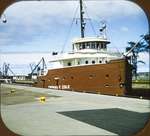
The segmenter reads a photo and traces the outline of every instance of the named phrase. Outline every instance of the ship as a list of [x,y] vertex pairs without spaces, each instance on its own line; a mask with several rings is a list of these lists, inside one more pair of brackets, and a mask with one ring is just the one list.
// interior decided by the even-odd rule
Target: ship
[[34,87],[49,88],[61,90],[75,91],[80,92],[95,93],[111,95],[118,95],[122,96],[127,94],[131,90],[132,84],[132,67],[128,60],[128,58],[124,55],[120,54],[116,52],[111,52],[107,49],[110,42],[107,38],[106,33],[106,27],[107,29],[106,23],[103,22],[101,28],[99,29],[100,33],[99,36],[91,37],[85,37],[85,22],[83,6],[83,2],[84,1],[80,0],[80,26],[81,34],[80,38],[74,39],[72,43],[72,51],[68,53],[60,54],[54,53],[54,59],[49,60],[49,63],[57,64],[57,66],[47,70],[46,74],[42,73],[37,79],[38,80],[34,83]]

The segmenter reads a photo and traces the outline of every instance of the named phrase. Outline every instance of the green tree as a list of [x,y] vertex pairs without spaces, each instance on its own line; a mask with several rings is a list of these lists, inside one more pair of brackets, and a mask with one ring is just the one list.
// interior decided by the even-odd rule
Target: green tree
[[[149,52],[150,50],[150,43],[149,45],[150,41],[150,34],[145,34],[147,35],[141,35],[142,38],[143,39],[139,41],[141,42],[136,43],[132,41],[128,42],[128,45],[130,45],[126,47],[126,51],[130,51],[131,49],[130,63],[132,64],[133,68],[132,72],[134,77],[135,77],[136,80],[137,78],[137,65],[138,63],[142,63],[145,64],[145,62],[140,60],[138,60],[139,54],[139,53],[144,52]],[[134,47],[136,48],[133,48]]]

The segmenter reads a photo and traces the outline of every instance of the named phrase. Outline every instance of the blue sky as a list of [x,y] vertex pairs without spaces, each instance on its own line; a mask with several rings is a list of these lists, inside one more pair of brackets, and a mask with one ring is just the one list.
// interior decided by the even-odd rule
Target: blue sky
[[[37,52],[42,52],[45,56],[49,52],[56,51],[60,52],[65,44],[65,52],[70,51],[71,49],[71,41],[75,38],[80,37],[79,25],[79,21],[76,25],[75,20],[74,22],[69,37],[68,35],[73,17],[78,18],[80,14],[77,12],[76,16],[74,16],[77,6],[78,8],[79,3],[78,1],[70,2],[69,1],[59,2],[58,1],[54,2],[39,1],[37,2],[19,2],[8,7],[4,12],[8,21],[5,25],[0,19],[0,44],[1,62],[0,66],[5,61],[13,64],[22,65],[19,57],[18,59],[14,57],[14,61],[10,60],[8,56],[15,53],[26,52],[28,56],[32,55],[31,59],[27,62],[23,64],[26,65],[33,61],[36,62],[40,61],[35,59],[33,54],[38,55]],[[91,19],[93,25],[96,32],[96,35],[93,32],[89,21],[87,21],[86,28],[86,36],[95,36],[99,34],[100,21],[104,19],[107,23],[107,34],[108,38],[111,42],[108,48],[114,50],[118,50],[121,52],[125,51],[126,46],[128,41],[137,41],[141,35],[148,32],[148,21],[144,12],[139,6],[134,3],[129,1],[119,0],[102,0],[100,1],[92,1],[84,2],[84,7],[88,13],[88,15]],[[140,55],[140,59],[145,60],[147,65],[139,65],[139,71],[148,71],[148,54],[144,53]],[[86,13],[84,17],[87,17]],[[3,57],[6,55],[8,57]],[[22,61],[23,63],[23,56]]]

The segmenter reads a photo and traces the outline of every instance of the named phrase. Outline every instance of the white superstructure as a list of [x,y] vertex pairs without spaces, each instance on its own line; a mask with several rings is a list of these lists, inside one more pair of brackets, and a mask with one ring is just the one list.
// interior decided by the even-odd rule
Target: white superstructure
[[72,46],[72,52],[66,54],[66,53],[56,55],[52,56],[55,57],[50,61],[48,62],[52,63],[52,62],[56,64],[56,68],[60,68],[74,66],[86,65],[99,64],[105,64],[109,62],[109,61],[114,59],[118,59],[122,56],[118,53],[114,53],[110,52],[107,51],[107,46],[110,42],[105,38],[101,37],[88,37],[84,38],[80,38],[73,41]]

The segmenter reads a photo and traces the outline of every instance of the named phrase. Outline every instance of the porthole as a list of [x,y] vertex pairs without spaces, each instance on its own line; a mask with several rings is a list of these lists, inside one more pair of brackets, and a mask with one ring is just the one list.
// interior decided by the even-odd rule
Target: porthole
[[89,79],[92,79],[93,77],[93,75],[89,75]]
[[71,66],[71,62],[68,62],[68,66]]
[[93,59],[92,64],[95,64],[95,61]]
[[106,74],[106,78],[109,78],[109,74]]
[[102,63],[101,59],[99,62],[100,63]]
[[91,74],[90,76],[89,74],[89,79],[94,79],[92,78],[96,77],[96,74]]
[[86,59],[85,64],[88,64],[88,61]]
[[108,83],[107,85],[106,83],[105,87],[109,87]]

